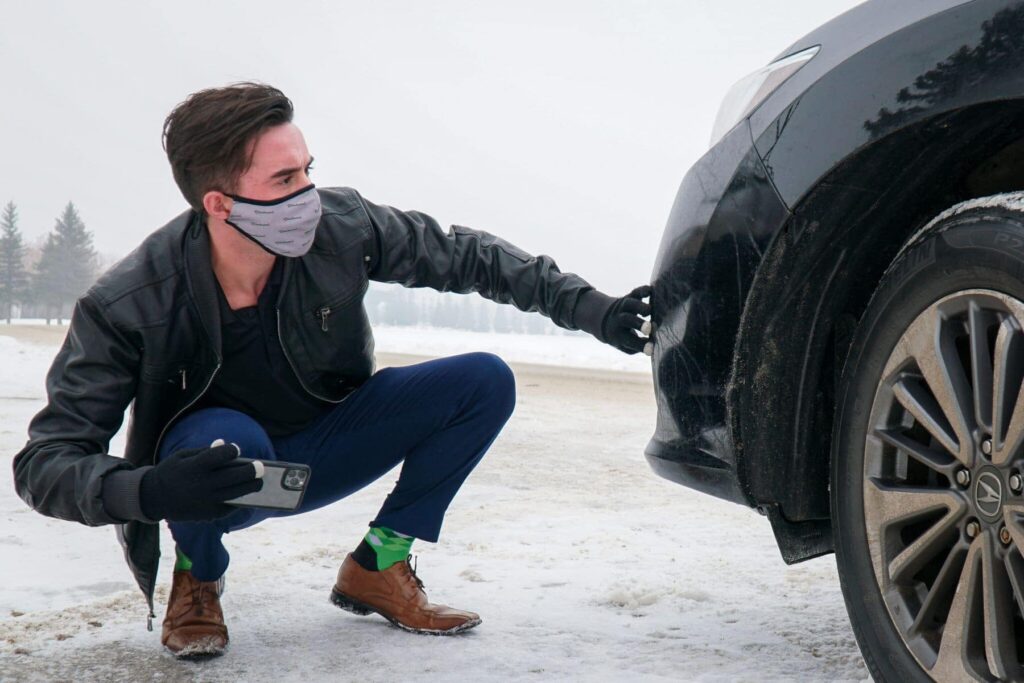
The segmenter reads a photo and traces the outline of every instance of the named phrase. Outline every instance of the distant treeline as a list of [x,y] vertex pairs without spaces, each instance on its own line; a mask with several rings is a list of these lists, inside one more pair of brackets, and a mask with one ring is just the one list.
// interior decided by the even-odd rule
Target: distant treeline
[[99,260],[92,242],[92,234],[87,230],[74,205],[70,200],[40,248],[32,249],[26,245],[19,227],[16,205],[10,201],[0,214],[0,315],[9,323],[12,317],[46,318],[48,324],[54,318],[60,323],[75,301],[94,281],[98,273]]
[[364,300],[371,323],[401,326],[420,325],[487,332],[571,335],[584,333],[569,331],[558,327],[547,318],[536,312],[526,313],[511,305],[495,303],[474,293],[465,295],[448,292],[443,293],[427,288],[405,288],[400,285],[372,282]]
[[[68,203],[40,247],[31,247],[25,244],[20,228],[16,205],[10,201],[0,214],[0,319],[25,318],[40,318],[60,323],[68,316],[75,301],[94,282],[100,271],[100,259],[93,246],[93,239],[72,202]],[[525,313],[510,305],[499,305],[475,294],[463,295],[373,282],[367,292],[364,301],[371,323],[402,326],[421,325],[488,332],[506,332],[530,334],[582,334],[563,330],[539,313]]]

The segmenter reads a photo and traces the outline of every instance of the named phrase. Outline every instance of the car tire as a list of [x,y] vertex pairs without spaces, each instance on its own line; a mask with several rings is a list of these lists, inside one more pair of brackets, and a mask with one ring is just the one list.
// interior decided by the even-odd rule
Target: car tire
[[1024,212],[995,202],[988,206],[982,202],[945,212],[905,247],[883,276],[858,325],[839,382],[831,452],[831,502],[837,566],[852,627],[870,673],[879,681],[1022,680],[1024,649],[1024,556],[1024,500],[1018,475],[1023,467],[1018,439],[1024,418],[1024,396],[1016,414],[1024,365]]

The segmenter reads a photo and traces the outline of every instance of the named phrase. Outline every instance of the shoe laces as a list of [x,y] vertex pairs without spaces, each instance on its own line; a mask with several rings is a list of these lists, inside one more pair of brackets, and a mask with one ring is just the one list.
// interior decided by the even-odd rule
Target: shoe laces
[[189,609],[195,609],[196,616],[202,616],[204,612],[204,608],[209,599],[219,597],[224,588],[223,576],[215,582],[207,582],[195,580],[193,576],[191,591],[190,593],[191,602]]
[[197,615],[200,616],[203,614],[204,602],[204,593],[206,592],[207,586],[205,582],[196,581],[191,592],[191,605],[190,607],[195,609]]
[[418,557],[414,557],[411,553],[406,558],[405,562],[409,570],[408,577],[414,580],[418,589],[422,591],[424,588],[424,584],[418,576],[417,571]]

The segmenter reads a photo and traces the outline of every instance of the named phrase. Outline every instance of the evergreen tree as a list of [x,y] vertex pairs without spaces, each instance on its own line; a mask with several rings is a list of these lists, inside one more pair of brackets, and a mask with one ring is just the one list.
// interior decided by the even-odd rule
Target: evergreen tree
[[399,324],[414,326],[420,324],[422,317],[421,310],[423,307],[418,299],[414,295],[412,290],[405,288],[397,290],[399,306]]
[[549,319],[538,313],[533,315],[528,315],[525,333],[530,334],[545,334],[547,325]]
[[24,266],[25,248],[20,231],[17,226],[18,218],[14,202],[9,202],[0,216],[0,312],[10,325],[13,305],[22,301],[28,292],[28,275]]
[[435,327],[454,328],[458,328],[458,309],[459,303],[453,294],[446,294],[440,301],[433,318],[430,323]]
[[469,325],[471,330],[478,331],[487,331],[487,318],[486,311],[477,297],[470,300],[472,303],[470,321]]
[[97,256],[92,244],[92,235],[87,230],[72,202],[69,202],[61,216],[57,219],[54,229],[47,237],[36,272],[34,285],[37,298],[47,307],[47,324],[54,311],[59,325],[62,320],[65,306],[70,305],[87,290],[96,277]]
[[509,333],[513,331],[513,320],[511,314],[511,312],[507,306],[502,305],[498,307],[495,315],[493,331],[497,333]]
[[46,323],[49,325],[55,309],[60,323],[61,293],[61,270],[63,266],[59,241],[55,233],[51,232],[47,237],[33,277],[33,295],[38,304],[42,305],[45,311]]

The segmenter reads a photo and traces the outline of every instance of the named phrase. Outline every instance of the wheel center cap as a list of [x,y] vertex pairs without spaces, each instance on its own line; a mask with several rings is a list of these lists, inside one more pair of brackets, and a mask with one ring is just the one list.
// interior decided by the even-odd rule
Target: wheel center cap
[[988,521],[995,521],[1000,516],[1003,499],[1004,486],[999,472],[993,468],[981,470],[976,478],[975,483],[973,498],[975,508],[980,516]]

